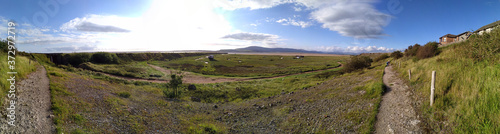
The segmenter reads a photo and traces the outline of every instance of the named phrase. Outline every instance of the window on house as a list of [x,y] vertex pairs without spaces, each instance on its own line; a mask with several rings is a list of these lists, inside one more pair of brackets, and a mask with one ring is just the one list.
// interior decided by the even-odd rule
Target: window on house
[[446,38],[447,37],[443,38],[443,42],[446,42]]

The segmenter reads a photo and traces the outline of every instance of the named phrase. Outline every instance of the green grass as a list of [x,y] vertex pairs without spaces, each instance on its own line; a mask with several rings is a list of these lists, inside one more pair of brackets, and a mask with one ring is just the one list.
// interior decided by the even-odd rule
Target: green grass
[[[10,84],[7,80],[8,79],[12,76],[11,74],[7,74],[7,72],[18,72],[15,76],[16,82],[20,82],[24,77],[25,79],[29,73],[36,71],[37,66],[39,65],[36,61],[32,60],[31,61],[26,57],[17,55],[15,61],[15,70],[10,70],[7,61],[7,53],[3,52],[0,52],[0,81],[0,86],[1,90],[0,95],[0,100],[3,100],[9,90]],[[0,105],[4,106],[3,105],[3,101],[0,101]]]
[[[412,73],[412,78],[408,81],[422,102],[420,110],[425,118],[427,126],[433,132],[470,133],[500,133],[500,89],[500,63],[498,62],[499,56],[500,30],[494,30],[492,33],[472,38],[465,42],[459,43],[443,48],[440,55],[428,59],[418,60],[411,60],[411,58],[406,57],[391,63],[396,63],[401,61],[401,68],[398,68],[402,78],[408,80],[408,70],[411,69]],[[429,101],[431,78],[431,71],[436,70],[435,98],[433,106],[430,106]]]
[[169,78],[167,77],[161,72],[149,66],[148,66],[146,62],[137,62],[133,61],[131,62],[127,62],[120,64],[94,64],[89,62],[84,64],[90,68],[86,68],[95,71],[102,72],[115,75],[129,77],[137,78],[150,79],[159,79],[168,80]]
[[337,62],[342,62],[349,57],[347,56],[309,56],[299,59],[294,59],[294,56],[282,56],[260,55],[246,55],[227,54],[223,55],[215,55],[216,61],[212,61],[202,56],[196,56],[180,58],[175,60],[167,61],[153,61],[149,63],[162,67],[176,69],[180,69],[193,72],[210,75],[215,75],[235,77],[265,77],[299,73],[309,71],[331,68],[335,67],[339,65]]
[[[195,84],[198,90],[192,91],[185,91],[183,96],[186,100],[191,97],[195,97],[199,98],[204,102],[234,101],[238,101],[256,98],[259,98],[277,95],[283,93],[289,93],[301,89],[308,88],[314,86],[318,83],[322,82],[326,79],[314,77],[321,72],[314,72],[316,73],[303,74],[290,76],[282,78],[248,81],[234,82],[230,82],[210,84]],[[331,71],[339,71],[342,69],[340,68]]]

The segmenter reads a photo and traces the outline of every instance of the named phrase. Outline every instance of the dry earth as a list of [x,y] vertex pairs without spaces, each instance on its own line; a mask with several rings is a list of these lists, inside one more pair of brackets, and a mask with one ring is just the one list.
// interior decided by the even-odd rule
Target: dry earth
[[[51,107],[49,84],[49,79],[47,76],[46,70],[43,66],[39,66],[36,72],[31,73],[28,78],[23,80],[16,84],[17,88],[16,97],[16,119],[15,126],[7,125],[7,121],[6,118],[0,118],[2,124],[0,128],[0,133],[42,133],[40,134],[55,133],[55,128],[53,125]],[[2,109],[2,115],[5,115],[6,113],[5,109]],[[7,100],[4,100],[4,104],[8,104]]]
[[383,77],[383,81],[385,85],[387,85],[386,93],[383,95],[378,115],[377,116],[377,121],[375,126],[376,130],[375,133],[383,134],[416,133],[422,133],[422,131],[419,127],[420,120],[418,120],[418,117],[414,109],[411,104],[412,100],[410,97],[412,93],[408,90],[408,86],[404,84],[402,80],[398,78],[396,73],[393,71],[392,66],[385,67],[385,73]]

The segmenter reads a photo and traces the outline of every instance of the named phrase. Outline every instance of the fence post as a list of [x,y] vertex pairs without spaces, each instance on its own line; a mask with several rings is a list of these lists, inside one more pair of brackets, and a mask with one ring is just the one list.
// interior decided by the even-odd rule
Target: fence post
[[400,69],[402,67],[399,65],[401,65],[399,61],[398,64]]
[[432,76],[431,87],[430,102],[430,106],[434,105],[433,104],[434,97],[435,85],[435,75],[436,77],[435,71],[432,71]]
[[411,69],[408,70],[409,76],[409,80],[411,80]]

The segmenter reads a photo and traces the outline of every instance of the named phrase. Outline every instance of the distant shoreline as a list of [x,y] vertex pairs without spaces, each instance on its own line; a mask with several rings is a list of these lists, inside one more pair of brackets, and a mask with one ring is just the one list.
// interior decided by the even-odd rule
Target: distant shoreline
[[269,52],[261,53],[251,52],[247,53],[241,52],[230,52],[227,54],[231,54],[248,55],[272,55],[289,56],[294,56],[298,55],[307,56],[346,56],[348,55],[333,54],[329,54],[313,53],[297,53],[289,52],[291,53],[283,52]]

